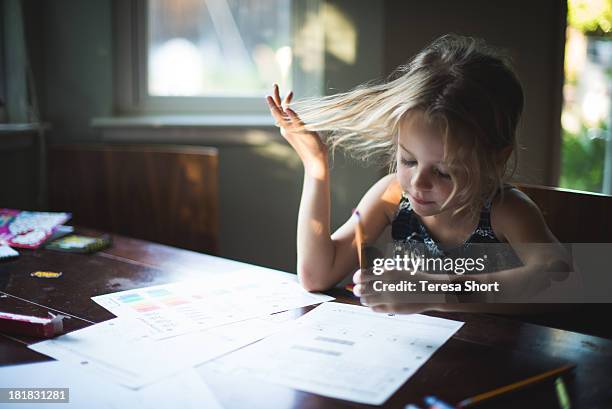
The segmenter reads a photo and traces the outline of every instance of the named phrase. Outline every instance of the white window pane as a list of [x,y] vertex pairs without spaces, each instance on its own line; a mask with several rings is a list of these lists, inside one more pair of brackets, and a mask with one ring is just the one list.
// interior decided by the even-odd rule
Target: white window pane
[[270,91],[272,82],[279,82],[284,89],[290,88],[292,55],[290,39],[291,0],[154,0],[148,2],[148,93],[152,96],[225,96],[236,97],[261,96]]

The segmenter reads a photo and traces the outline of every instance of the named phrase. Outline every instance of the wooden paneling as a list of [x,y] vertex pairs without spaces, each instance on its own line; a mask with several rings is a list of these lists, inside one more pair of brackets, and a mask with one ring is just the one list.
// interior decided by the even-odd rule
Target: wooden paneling
[[218,232],[218,162],[216,149],[198,147],[91,145],[63,145],[49,147],[48,156],[49,206],[52,210],[73,212],[72,223],[184,248],[213,254],[217,252]]

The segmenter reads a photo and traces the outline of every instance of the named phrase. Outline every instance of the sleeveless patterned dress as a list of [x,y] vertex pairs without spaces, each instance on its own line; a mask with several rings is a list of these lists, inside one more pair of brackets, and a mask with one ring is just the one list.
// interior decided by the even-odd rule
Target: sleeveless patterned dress
[[496,236],[491,226],[491,202],[486,203],[481,210],[478,224],[467,240],[462,244],[451,249],[442,249],[439,245],[431,236],[419,217],[414,211],[407,197],[402,196],[394,219],[391,226],[391,231],[395,254],[415,253],[430,258],[464,258],[469,257],[473,258],[484,257],[486,260],[484,273],[522,266],[522,263],[510,245],[499,240]]

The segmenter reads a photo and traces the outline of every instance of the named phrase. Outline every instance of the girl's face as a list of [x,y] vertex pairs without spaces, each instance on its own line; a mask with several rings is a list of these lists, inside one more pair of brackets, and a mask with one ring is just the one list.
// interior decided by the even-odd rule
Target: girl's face
[[[411,120],[409,116],[400,123],[397,154],[397,175],[402,189],[407,195],[414,211],[421,216],[431,216],[441,213],[441,207],[446,201],[453,189],[453,182],[449,174],[449,169],[443,161],[444,153],[443,137],[424,126],[420,120]],[[444,210],[452,209],[454,199]]]

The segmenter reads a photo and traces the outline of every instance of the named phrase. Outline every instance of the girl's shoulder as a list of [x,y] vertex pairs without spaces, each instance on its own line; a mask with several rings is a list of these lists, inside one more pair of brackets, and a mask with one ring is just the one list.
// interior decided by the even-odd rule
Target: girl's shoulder
[[508,235],[512,231],[523,228],[527,229],[535,221],[539,224],[544,221],[539,208],[531,198],[514,186],[510,185],[505,185],[502,192],[498,193],[491,203],[490,218],[491,222],[491,226],[496,236],[501,240],[508,241]]
[[395,173],[391,173],[383,177],[372,186],[366,195],[377,202],[376,208],[382,209],[389,223],[392,221],[402,196],[402,190]]
[[387,187],[382,197],[384,204],[385,208],[385,212],[390,223],[391,223],[395,216],[397,212],[398,205],[401,200],[403,191],[396,175],[396,172],[386,176],[387,178]]

